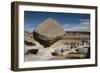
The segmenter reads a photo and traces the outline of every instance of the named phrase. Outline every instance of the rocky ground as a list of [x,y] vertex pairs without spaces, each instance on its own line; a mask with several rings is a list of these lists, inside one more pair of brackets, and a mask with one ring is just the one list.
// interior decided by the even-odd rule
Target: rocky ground
[[[86,53],[79,53],[75,51],[77,50],[73,49],[65,49],[69,47],[64,44],[66,41],[67,40],[60,40],[54,43],[54,44],[49,47],[45,48],[41,45],[38,43],[37,46],[34,46],[35,50],[37,47],[38,51],[36,54],[28,53],[29,54],[25,54],[25,61],[38,61],[51,60],[58,60],[71,59],[82,59],[86,57]],[[62,55],[61,52],[58,50],[62,48],[67,50],[64,50],[64,52]],[[58,55],[59,54],[55,55],[53,57],[52,53],[55,51],[58,53],[60,54]]]

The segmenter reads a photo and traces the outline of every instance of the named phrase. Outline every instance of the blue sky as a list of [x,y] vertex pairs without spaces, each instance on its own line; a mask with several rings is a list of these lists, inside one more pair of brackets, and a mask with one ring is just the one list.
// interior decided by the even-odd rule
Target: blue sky
[[90,14],[86,14],[74,13],[67,13],[53,12],[41,12],[37,11],[39,12],[35,11],[24,11],[24,30],[27,31],[32,32],[37,26],[38,25],[42,22],[49,17],[55,19],[57,21],[58,21],[59,24],[63,26],[65,31],[88,31],[89,33],[90,29]]

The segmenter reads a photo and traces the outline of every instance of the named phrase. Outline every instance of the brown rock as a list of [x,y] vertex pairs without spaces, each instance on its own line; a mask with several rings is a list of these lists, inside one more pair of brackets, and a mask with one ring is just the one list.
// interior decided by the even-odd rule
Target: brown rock
[[33,38],[45,47],[48,47],[58,40],[61,39],[62,35],[64,35],[65,32],[64,31],[63,27],[55,20],[51,18],[48,18],[40,24],[39,25],[33,32]]

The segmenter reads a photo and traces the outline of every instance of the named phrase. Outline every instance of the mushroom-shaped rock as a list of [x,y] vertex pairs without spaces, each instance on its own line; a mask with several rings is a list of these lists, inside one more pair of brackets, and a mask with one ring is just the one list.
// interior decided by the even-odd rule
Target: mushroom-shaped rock
[[57,21],[52,18],[48,18],[45,20],[37,26],[37,27],[33,32],[33,38],[37,41],[42,45],[45,47],[49,47],[50,46],[58,40],[61,39],[61,38],[64,34],[65,33],[63,28]]

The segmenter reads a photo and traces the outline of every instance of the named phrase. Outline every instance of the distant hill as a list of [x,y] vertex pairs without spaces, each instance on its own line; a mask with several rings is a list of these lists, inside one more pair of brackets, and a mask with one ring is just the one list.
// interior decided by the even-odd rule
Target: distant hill
[[66,33],[71,34],[71,33],[76,34],[88,34],[89,36],[90,32],[86,31],[66,31]]

